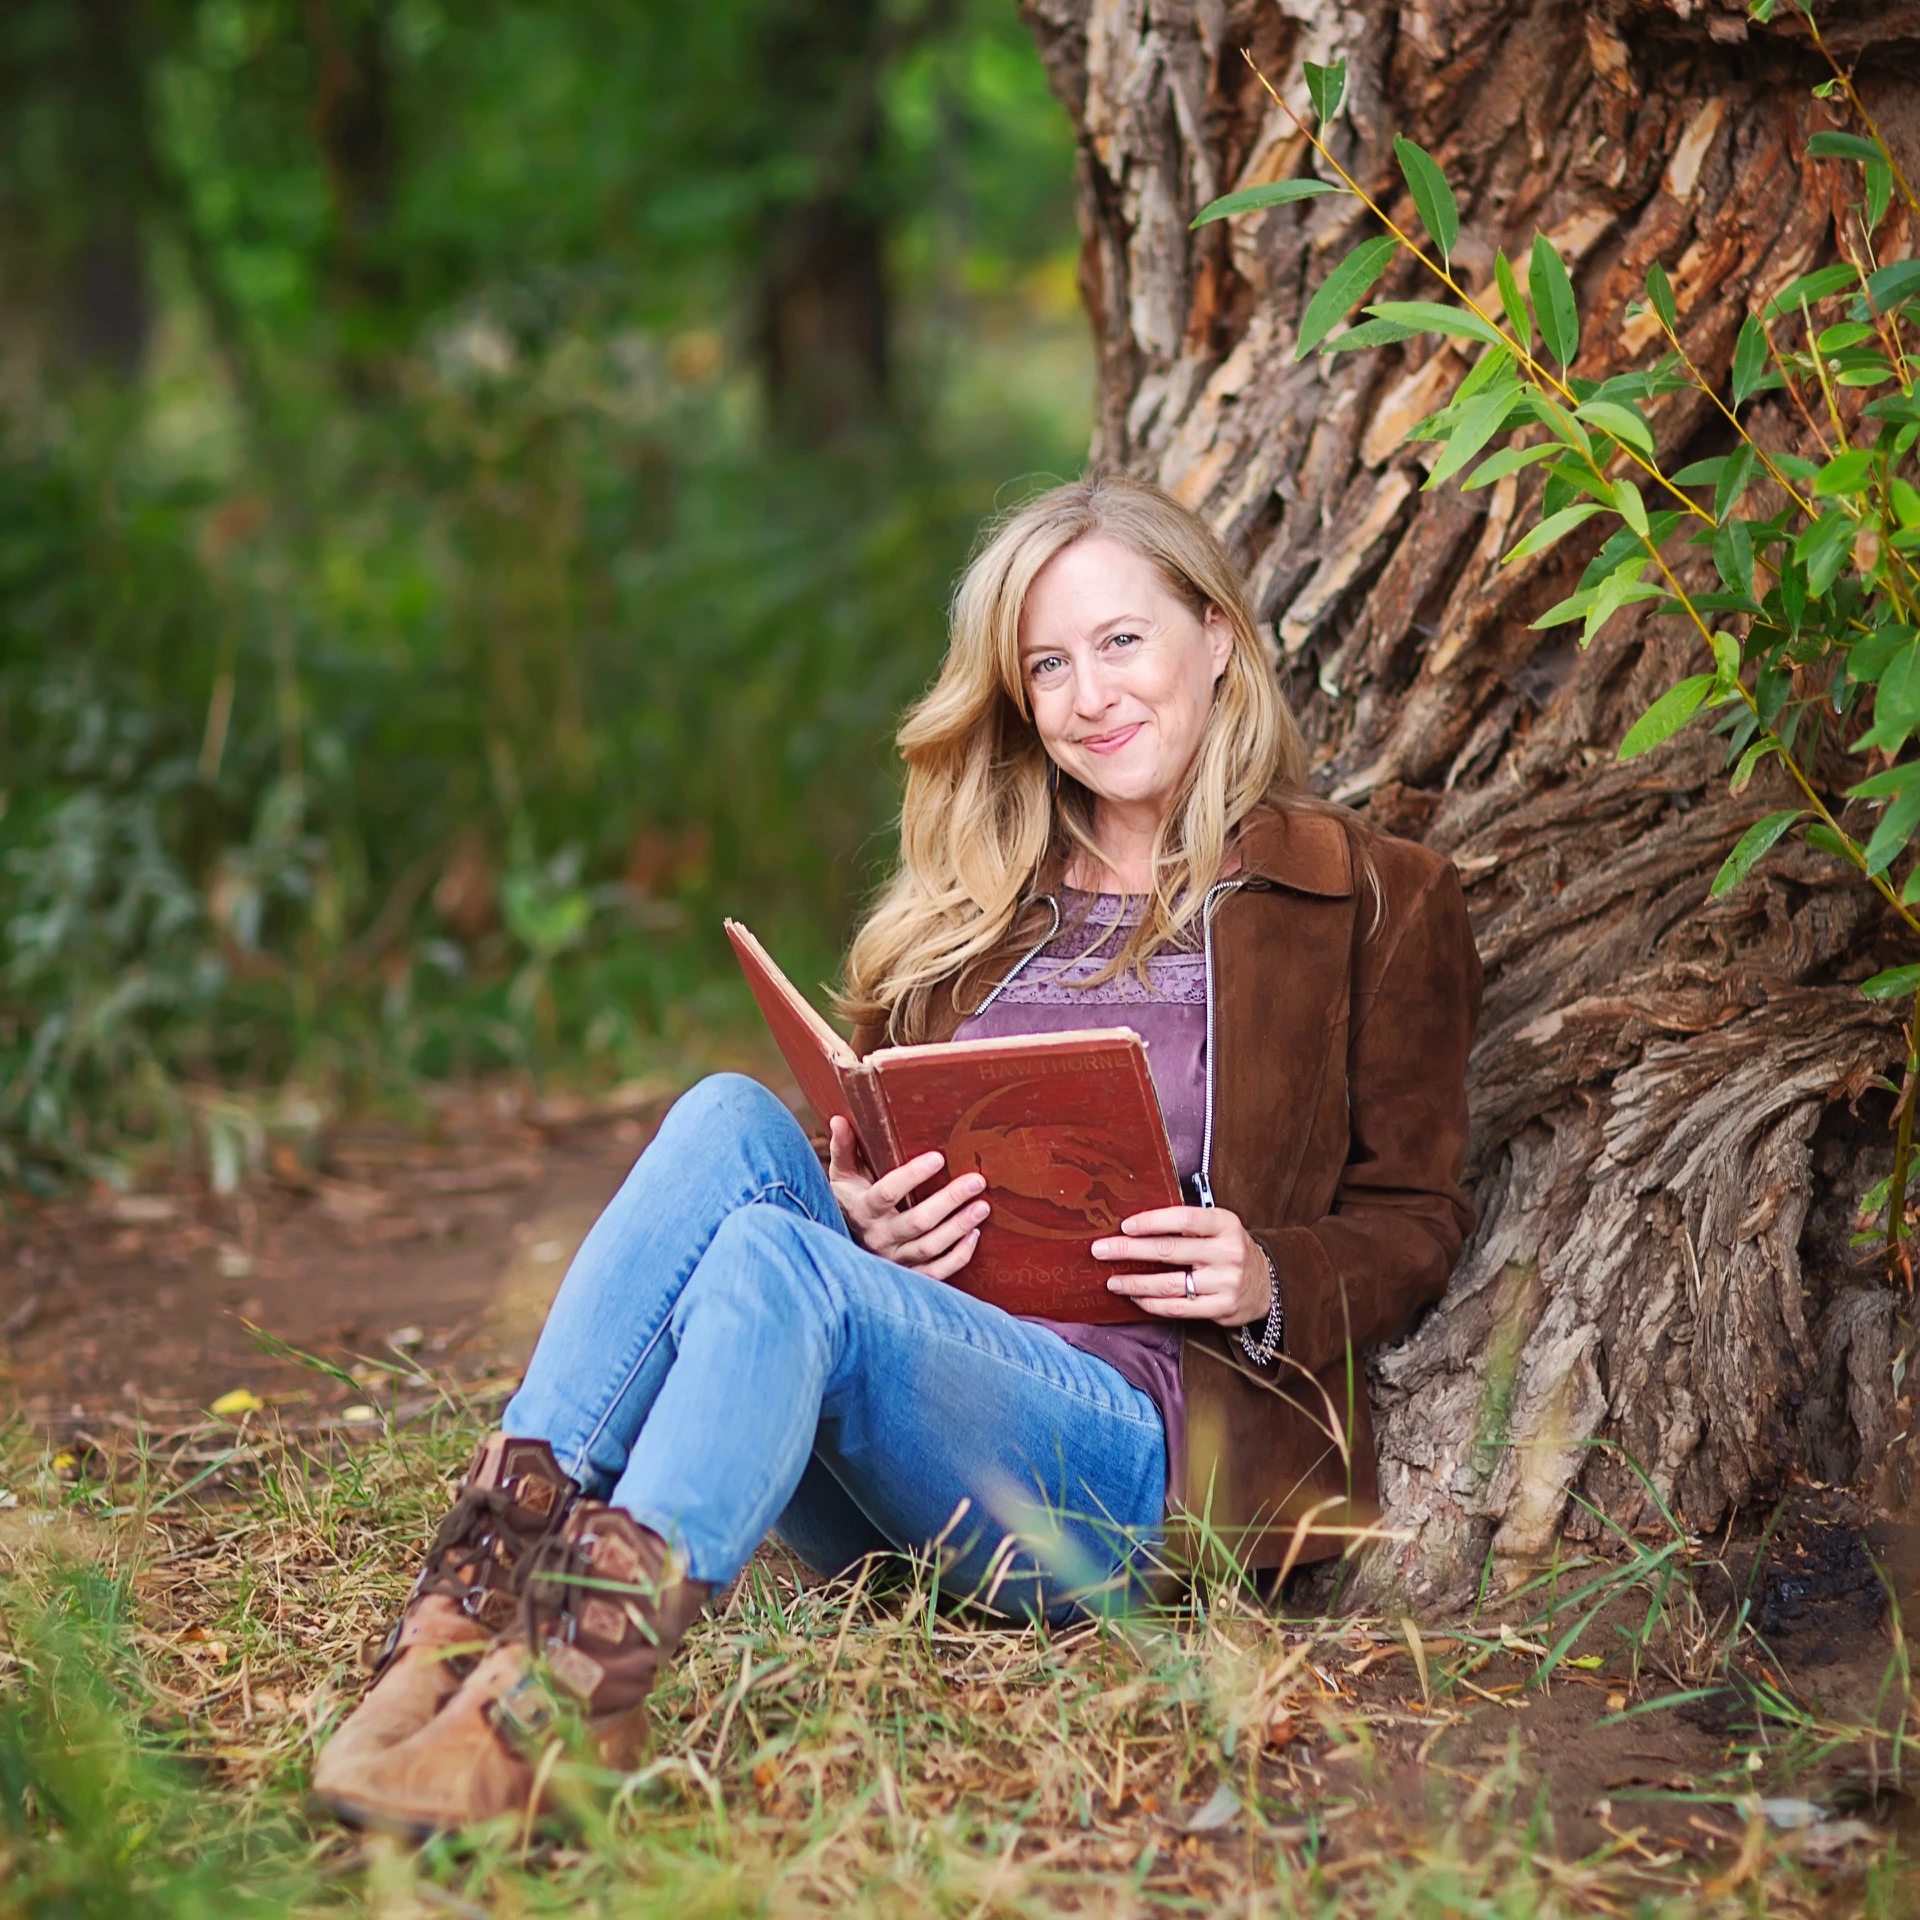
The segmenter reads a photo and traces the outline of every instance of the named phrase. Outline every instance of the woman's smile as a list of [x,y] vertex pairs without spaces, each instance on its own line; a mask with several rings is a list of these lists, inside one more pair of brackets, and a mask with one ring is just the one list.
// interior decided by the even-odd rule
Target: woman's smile
[[1113,730],[1099,734],[1082,736],[1077,743],[1085,750],[1104,755],[1116,753],[1132,742],[1145,725],[1145,721],[1135,721]]

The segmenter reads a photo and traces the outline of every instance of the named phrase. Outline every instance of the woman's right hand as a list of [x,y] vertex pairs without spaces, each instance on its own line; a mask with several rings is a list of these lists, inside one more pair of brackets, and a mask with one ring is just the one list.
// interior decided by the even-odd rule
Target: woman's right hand
[[979,1229],[991,1209],[982,1197],[987,1182],[979,1173],[965,1173],[910,1207],[902,1207],[909,1195],[942,1169],[945,1157],[936,1151],[921,1155],[875,1180],[860,1165],[851,1124],[843,1115],[830,1119],[829,1182],[855,1240],[868,1251],[936,1279],[946,1280],[964,1268],[978,1243]]

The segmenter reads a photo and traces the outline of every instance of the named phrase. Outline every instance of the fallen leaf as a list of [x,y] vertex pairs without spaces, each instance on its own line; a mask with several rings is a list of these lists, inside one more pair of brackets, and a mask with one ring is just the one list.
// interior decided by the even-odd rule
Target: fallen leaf
[[1614,1712],[1622,1711],[1627,1703],[1625,1693],[1615,1692],[1607,1695],[1606,1704],[1608,1710]]
[[1502,1647],[1510,1651],[1521,1652],[1543,1658],[1548,1650],[1543,1645],[1526,1639],[1516,1633],[1509,1623],[1502,1622],[1499,1629],[1499,1637]]
[[1796,1856],[1803,1859],[1829,1856],[1855,1844],[1879,1846],[1885,1843],[1886,1835],[1865,1822],[1850,1819],[1824,1822],[1795,1833],[1786,1844]]
[[252,1412],[263,1410],[266,1403],[248,1388],[240,1387],[223,1394],[211,1403],[209,1410],[216,1418],[233,1418]]
[[1595,1671],[1604,1665],[1604,1656],[1592,1654],[1568,1659],[1565,1664],[1572,1668],[1583,1671]]
[[1217,1831],[1227,1828],[1239,1818],[1241,1806],[1234,1788],[1224,1780],[1216,1788],[1208,1800],[1185,1821],[1182,1830],[1189,1835]]
[[346,1406],[342,1411],[341,1418],[345,1421],[355,1423],[363,1423],[375,1421],[379,1416],[375,1408],[362,1402]]
[[1787,1797],[1762,1797],[1758,1804],[1768,1821],[1775,1827],[1790,1830],[1807,1827],[1822,1821],[1827,1817],[1825,1809],[1807,1799]]

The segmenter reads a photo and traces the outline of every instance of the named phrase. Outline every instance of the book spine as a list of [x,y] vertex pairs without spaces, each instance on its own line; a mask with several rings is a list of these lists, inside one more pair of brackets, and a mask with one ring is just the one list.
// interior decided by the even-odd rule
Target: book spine
[[897,1136],[888,1111],[878,1075],[864,1066],[841,1072],[841,1084],[847,1099],[853,1126],[863,1152],[876,1178],[890,1171],[901,1162]]

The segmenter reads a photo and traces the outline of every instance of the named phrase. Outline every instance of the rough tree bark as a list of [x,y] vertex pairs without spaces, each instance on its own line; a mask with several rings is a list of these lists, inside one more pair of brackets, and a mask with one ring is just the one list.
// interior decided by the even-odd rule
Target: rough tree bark
[[[1333,137],[1345,165],[1412,223],[1389,143],[1397,129],[1434,152],[1459,189],[1464,226],[1455,266],[1487,287],[1496,244],[1520,259],[1538,228],[1574,267],[1586,332],[1577,372],[1599,376],[1651,358],[1652,325],[1625,315],[1654,258],[1671,272],[1690,354],[1721,379],[1749,305],[1832,253],[1850,179],[1802,156],[1806,132],[1839,119],[1810,89],[1826,70],[1794,22],[1750,26],[1741,0],[1357,0],[1023,0],[1052,80],[1079,133],[1084,287],[1099,350],[1097,456],[1159,479],[1211,520],[1245,560],[1325,791],[1450,854],[1465,879],[1489,985],[1472,1086],[1479,1223],[1444,1303],[1372,1366],[1392,1543],[1363,1570],[1367,1589],[1437,1606],[1471,1593],[1491,1553],[1508,1573],[1597,1524],[1583,1501],[1629,1523],[1656,1519],[1622,1453],[1630,1453],[1690,1527],[1711,1528],[1797,1473],[1905,1494],[1915,1463],[1894,1362],[1909,1337],[1908,1297],[1847,1252],[1851,1204],[1890,1161],[1885,1097],[1869,1084],[1895,1059],[1898,1021],[1849,986],[1899,953],[1869,894],[1837,863],[1801,848],[1709,907],[1709,879],[1745,825],[1783,800],[1762,782],[1731,798],[1714,747],[1697,734],[1624,766],[1611,750],[1657,690],[1698,663],[1676,621],[1619,617],[1588,652],[1528,621],[1571,589],[1592,543],[1503,571],[1495,561],[1536,496],[1538,470],[1485,491],[1428,493],[1402,431],[1440,405],[1467,361],[1425,344],[1293,363],[1294,323],[1313,287],[1370,223],[1352,200],[1322,198],[1190,233],[1190,216],[1215,194],[1300,172],[1312,156],[1248,69],[1243,48],[1304,113],[1303,59],[1350,61],[1350,108]],[[1920,156],[1920,8],[1869,4],[1834,11],[1829,33],[1909,166]],[[1705,401],[1682,394],[1655,409],[1662,453],[1688,458],[1723,448]],[[1432,298],[1402,261],[1380,294]],[[1920,243],[1898,225],[1881,229],[1883,259]],[[1764,432],[1792,445],[1798,424],[1770,406]]]

